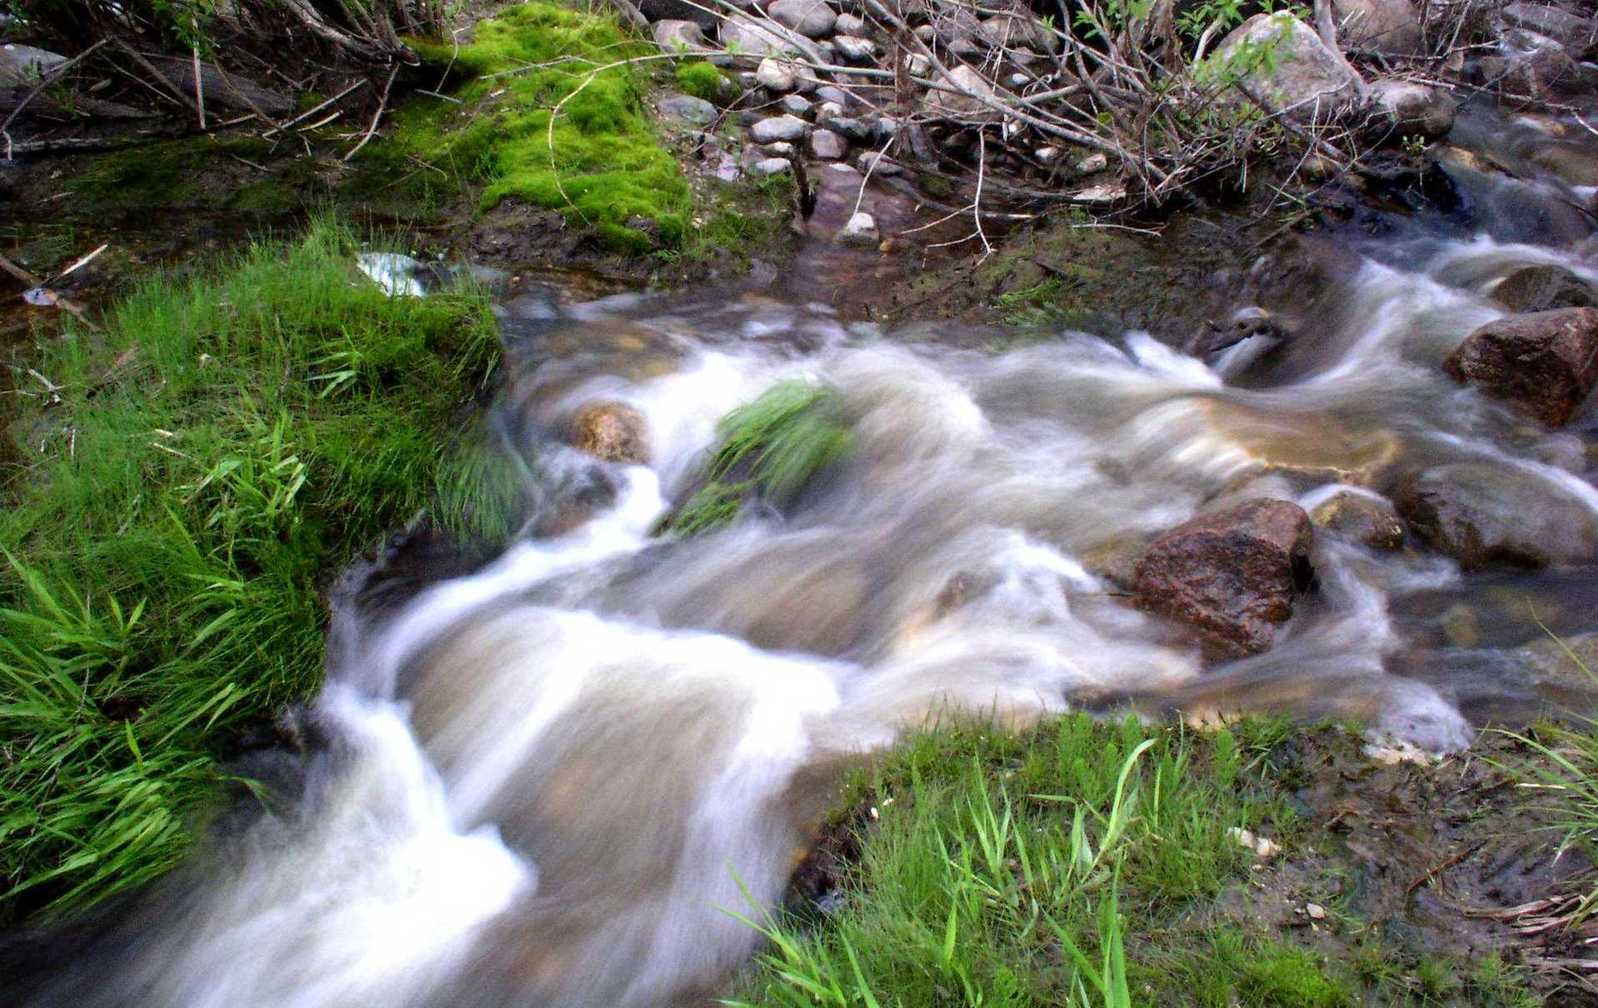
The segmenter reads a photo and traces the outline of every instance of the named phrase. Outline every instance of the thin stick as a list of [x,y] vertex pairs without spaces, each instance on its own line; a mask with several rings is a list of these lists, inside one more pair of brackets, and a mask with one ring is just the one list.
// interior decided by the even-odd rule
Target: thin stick
[[262,135],[263,139],[275,133],[290,128],[314,115],[369,83],[369,79],[363,78],[338,94],[322,102],[311,109],[289,121],[266,131]]
[[398,63],[392,69],[383,89],[377,109],[365,134],[357,144],[343,157],[342,161],[347,162],[367,144],[373,135],[386,108],[391,87],[397,75],[398,69]]
[[202,78],[198,51],[197,47],[191,47],[191,61],[195,99],[195,106],[198,118],[198,126],[201,131],[205,131],[207,127],[204,105],[204,98]]

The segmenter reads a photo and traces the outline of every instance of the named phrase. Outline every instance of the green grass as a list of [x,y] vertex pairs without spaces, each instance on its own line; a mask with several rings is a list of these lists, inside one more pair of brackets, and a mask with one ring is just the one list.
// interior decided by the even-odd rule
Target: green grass
[[[429,64],[466,80],[455,94],[461,105],[420,98],[393,112],[386,141],[369,145],[360,158],[386,187],[400,184],[427,199],[439,186],[453,194],[463,180],[482,186],[481,205],[487,210],[509,196],[563,211],[574,224],[591,225],[609,245],[627,251],[649,251],[657,242],[643,230],[626,225],[634,217],[653,223],[666,247],[682,242],[694,201],[674,157],[663,147],[641,102],[650,64],[616,66],[594,74],[603,65],[653,54],[653,50],[601,12],[574,9],[550,0],[529,0],[477,24],[473,40],[454,51],[451,46],[417,41],[411,43]],[[548,127],[557,105],[552,138]]]
[[805,485],[826,468],[848,456],[853,446],[852,436],[841,419],[835,394],[822,385],[793,379],[774,386],[757,399],[730,412],[718,424],[719,441],[707,467],[705,485],[668,521],[667,530],[684,535],[702,534],[732,521],[747,499],[758,498],[780,507],[792,502]]
[[[1320,940],[1307,928],[1284,928],[1257,919],[1250,907],[1281,899],[1232,830],[1245,829],[1280,842],[1285,860],[1306,852],[1317,833],[1293,811],[1292,730],[1282,721],[1244,721],[1213,734],[1072,716],[1017,734],[959,725],[912,736],[847,785],[834,823],[856,828],[861,855],[840,880],[841,906],[827,914],[755,916],[767,944],[727,1005],[784,1007],[1052,1006],[1067,1008],[1352,1008],[1359,1005],[1463,1005],[1526,1008],[1535,1002],[1519,971],[1492,957],[1468,963],[1446,956],[1418,955],[1330,907]],[[1265,888],[1256,905],[1246,895],[1258,885]]]
[[[1112,726],[1073,716],[1020,737],[964,727],[916,737],[896,750],[866,789],[880,818],[866,839],[862,861],[845,884],[846,904],[818,930],[788,918],[764,923],[772,944],[741,1003],[768,1005],[1124,1005],[1148,1003],[1132,993],[1159,982],[1129,952],[1152,923],[1174,923],[1245,871],[1251,855],[1227,831],[1234,827],[1279,834],[1293,818],[1279,799],[1260,787],[1261,759],[1280,729],[1254,729],[1197,740],[1174,730],[1147,731],[1133,720]],[[1260,977],[1261,988],[1289,984],[1293,978],[1270,975]]]
[[[321,221],[297,244],[258,244],[211,278],[149,282],[111,313],[102,334],[71,328],[41,344],[39,369],[60,391],[31,438],[31,466],[7,480],[8,505],[0,514],[0,767],[0,911],[75,909],[153,878],[179,860],[222,776],[217,760],[240,726],[272,717],[284,703],[309,696],[320,682],[324,612],[318,589],[358,550],[429,505],[438,486],[452,486],[457,503],[485,496],[468,488],[480,467],[446,462],[444,429],[481,388],[497,362],[498,342],[485,300],[470,292],[388,300],[353,270],[354,238],[339,226]],[[465,529],[475,519],[446,513],[445,520]]]

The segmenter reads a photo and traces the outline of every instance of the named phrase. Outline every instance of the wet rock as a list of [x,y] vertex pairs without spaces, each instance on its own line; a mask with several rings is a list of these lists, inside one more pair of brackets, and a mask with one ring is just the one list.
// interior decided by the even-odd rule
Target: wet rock
[[585,404],[569,420],[569,437],[573,446],[602,460],[630,464],[646,464],[649,456],[646,422],[642,414],[633,407],[613,401]]
[[1509,275],[1492,290],[1492,298],[1513,312],[1532,313],[1562,308],[1587,307],[1598,307],[1598,290],[1565,267],[1550,265],[1527,266]]
[[1540,147],[1531,153],[1528,158],[1533,163],[1549,172],[1570,186],[1598,186],[1598,158],[1594,157],[1590,147],[1574,143],[1551,143]]
[[1314,524],[1353,542],[1375,549],[1391,550],[1402,547],[1405,533],[1405,527],[1394,506],[1387,500],[1373,495],[1348,491],[1342,491],[1318,505],[1310,513],[1310,519]]
[[675,94],[661,99],[657,105],[663,118],[696,126],[707,126],[714,122],[720,114],[715,106],[703,99],[691,95]]
[[1457,559],[1465,570],[1476,570],[1499,564],[1535,568],[1556,564],[1587,562],[1598,556],[1598,521],[1582,501],[1552,483],[1521,470],[1484,463],[1456,463],[1430,468],[1406,480],[1393,496],[1398,509],[1415,532],[1439,550]]
[[1558,93],[1578,78],[1577,63],[1558,41],[1530,31],[1515,29],[1504,33],[1499,47],[1501,55],[1491,60],[1485,60],[1479,65],[1486,83],[1500,85],[1515,94],[1534,97],[1543,97]]
[[724,46],[733,53],[753,60],[778,55],[800,55],[803,46],[790,30],[770,19],[739,16],[722,21],[719,38]]
[[771,19],[788,28],[811,38],[821,38],[832,33],[838,15],[836,11],[822,0],[777,0],[766,7]]
[[940,88],[928,92],[926,104],[932,114],[960,122],[972,124],[995,121],[999,114],[987,103],[997,97],[995,89],[977,70],[963,63],[949,73],[938,77]]
[[1241,74],[1241,84],[1273,111],[1290,113],[1296,118],[1319,121],[1335,117],[1351,105],[1362,91],[1362,81],[1340,56],[1326,47],[1314,30],[1285,12],[1255,15],[1229,34],[1206,63],[1222,73]]
[[824,160],[839,160],[847,153],[848,147],[847,141],[836,133],[827,129],[817,129],[810,136],[810,151],[814,157]]
[[1414,5],[1408,0],[1332,0],[1332,12],[1338,26],[1338,41],[1351,48],[1367,50],[1390,56],[1418,55],[1423,49],[1422,27]]
[[809,117],[813,112],[813,103],[798,94],[787,94],[778,103],[778,107],[787,115],[799,117]]
[[1566,423],[1598,381],[1598,308],[1563,308],[1512,316],[1490,322],[1470,334],[1445,362],[1444,369],[1455,379],[1472,385],[1486,394],[1553,428]]
[[862,211],[852,215],[842,229],[838,232],[837,239],[841,244],[858,247],[875,247],[880,243],[880,238],[875,220],[871,214]]
[[661,20],[652,25],[651,34],[657,44],[666,52],[695,51],[707,48],[708,44],[701,25],[691,20]]
[[832,40],[837,52],[845,61],[855,64],[867,63],[873,60],[876,54],[876,45],[871,40],[859,37],[847,35],[839,35]]
[[787,158],[773,157],[759,160],[753,163],[749,170],[756,175],[765,176],[772,176],[791,172],[793,163]]
[[771,58],[762,59],[755,73],[756,83],[774,92],[788,92],[796,87],[796,74],[791,64]]
[[1148,542],[1143,536],[1131,533],[1114,536],[1090,547],[1083,552],[1081,559],[1084,568],[1094,575],[1125,591],[1135,591],[1137,566],[1148,548]]
[[1458,104],[1447,90],[1402,79],[1383,79],[1371,83],[1369,91],[1373,111],[1384,131],[1406,136],[1419,135],[1428,138],[1443,137],[1452,128]]
[[1569,48],[1579,55],[1598,43],[1598,20],[1578,16],[1553,5],[1533,3],[1512,3],[1504,7],[1499,16],[1506,25],[1531,32],[1552,39]]
[[1314,575],[1308,557],[1314,533],[1309,518],[1299,506],[1282,500],[1255,500],[1221,511],[1203,514],[1157,537],[1135,569],[1137,592],[1144,607],[1195,628],[1203,635],[1207,653],[1220,657],[1241,657],[1268,649],[1277,626],[1292,616],[1294,597],[1308,588]]
[[794,141],[802,139],[809,128],[807,123],[794,116],[785,114],[764,119],[751,126],[751,138],[758,143],[770,143],[780,141]]

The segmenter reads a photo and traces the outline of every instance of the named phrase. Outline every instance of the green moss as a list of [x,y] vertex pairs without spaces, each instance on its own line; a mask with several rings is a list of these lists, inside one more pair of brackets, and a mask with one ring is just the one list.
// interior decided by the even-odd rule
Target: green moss
[[[45,904],[70,909],[150,880],[183,856],[194,820],[224,780],[217,756],[242,725],[272,718],[283,703],[307,697],[320,683],[324,610],[319,588],[356,552],[428,505],[440,485],[462,488],[444,517],[466,528],[468,507],[490,496],[471,487],[483,466],[450,462],[440,433],[478,392],[498,357],[497,334],[484,299],[471,293],[389,299],[354,272],[355,242],[347,230],[322,222],[295,245],[259,245],[215,276],[149,283],[111,313],[101,334],[70,328],[41,342],[39,369],[61,388],[0,524],[0,767],[0,908]],[[493,520],[475,508],[482,528]]]
[[708,101],[717,101],[724,95],[730,84],[729,79],[718,67],[701,60],[679,63],[674,74],[680,91]]
[[[511,197],[563,211],[573,223],[591,225],[612,247],[643,252],[655,246],[654,231],[664,245],[676,246],[684,239],[693,201],[674,157],[662,147],[642,104],[640,72],[627,64],[595,72],[602,65],[648,54],[648,50],[606,15],[574,10],[546,0],[535,0],[509,8],[497,18],[478,23],[474,40],[455,51],[448,46],[421,46],[423,55],[434,65],[450,63],[468,81],[456,93],[463,105],[417,101],[394,113],[387,141],[370,145],[362,155],[386,177],[382,185],[412,196],[431,197],[432,190],[465,181],[482,186],[481,205],[485,210]],[[634,218],[649,222],[649,228],[628,227]]]

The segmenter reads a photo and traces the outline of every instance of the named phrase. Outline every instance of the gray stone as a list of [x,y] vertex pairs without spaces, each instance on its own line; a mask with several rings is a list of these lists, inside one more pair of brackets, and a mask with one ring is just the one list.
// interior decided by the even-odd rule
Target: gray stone
[[1075,166],[1077,171],[1083,174],[1090,174],[1106,170],[1108,166],[1107,156],[1100,151],[1080,159]]
[[1565,267],[1553,265],[1525,266],[1510,274],[1493,288],[1491,297],[1515,313],[1531,313],[1563,308],[1581,307],[1598,308],[1598,289]]
[[954,44],[959,41],[970,42],[980,29],[982,23],[971,10],[964,6],[952,4],[946,5],[940,4],[934,6],[930,25],[933,37],[941,44],[952,49]]
[[854,36],[863,36],[867,30],[867,22],[862,18],[852,14],[842,14],[837,19],[833,28],[839,35]]
[[764,119],[751,126],[751,135],[756,143],[770,143],[780,141],[794,141],[803,138],[808,128],[808,124],[796,117],[789,115],[782,115]]
[[851,63],[863,63],[871,61],[876,55],[876,45],[869,39],[846,35],[838,35],[832,41],[839,55],[845,60]]
[[686,20],[661,20],[651,26],[651,33],[656,43],[666,52],[695,51],[707,48],[708,43],[699,24]]
[[904,171],[903,167],[895,161],[880,152],[868,151],[860,154],[856,160],[856,165],[861,172],[888,177],[901,175]]
[[824,85],[817,88],[815,94],[818,101],[825,102],[833,102],[841,106],[846,107],[852,102],[852,97],[848,92],[834,85]]
[[1326,121],[1349,109],[1363,91],[1363,82],[1341,57],[1326,46],[1312,28],[1285,12],[1255,15],[1228,35],[1203,65],[1206,71],[1224,76],[1237,75],[1245,87],[1274,112],[1286,112],[1301,120]]
[[930,74],[932,67],[930,58],[920,52],[909,55],[906,65],[908,72],[915,77],[925,78]]
[[1371,83],[1369,91],[1373,112],[1384,130],[1406,136],[1417,135],[1432,139],[1446,135],[1453,126],[1457,104],[1451,94],[1445,89],[1402,79],[1383,79]]
[[756,161],[750,168],[751,173],[762,176],[770,176],[787,173],[792,170],[792,164],[789,159],[780,157],[772,157]]
[[811,133],[809,142],[812,155],[818,159],[833,161],[841,159],[847,153],[848,145],[846,140],[836,133],[828,129],[818,129]]
[[757,59],[775,55],[799,55],[803,51],[801,43],[790,30],[772,20],[752,17],[739,16],[722,21],[719,37],[722,44],[734,55],[752,59]]
[[1059,37],[1031,15],[1018,12],[991,17],[979,23],[975,35],[994,48],[1022,48],[1057,53],[1062,45]]
[[1338,26],[1338,42],[1346,47],[1372,51],[1391,56],[1415,55],[1421,53],[1423,40],[1421,23],[1411,0],[1331,0],[1333,16]]
[[1519,2],[1506,5],[1500,13],[1505,24],[1550,38],[1580,53],[1598,43],[1598,20],[1578,16],[1560,8],[1545,4]]
[[762,59],[755,73],[757,83],[773,92],[787,92],[793,90],[796,84],[796,75],[791,64],[771,58]]
[[820,38],[832,33],[838,14],[823,0],[776,0],[767,5],[767,12],[773,20],[803,35],[813,38]]
[[715,106],[703,99],[694,96],[674,94],[661,99],[657,105],[663,118],[696,126],[706,126],[714,122],[719,114]]
[[0,47],[0,78],[26,82],[36,82],[43,76],[67,61],[67,57],[47,50],[20,44],[6,44]]
[[794,144],[786,141],[781,141],[765,145],[762,149],[765,154],[774,157],[792,158],[796,151]]
[[842,244],[859,247],[874,247],[879,244],[880,238],[875,220],[870,213],[862,212],[854,213],[836,236],[838,241]]
[[807,99],[797,94],[787,94],[778,103],[778,107],[786,114],[803,118],[810,116],[813,111],[813,104]]
[[821,125],[855,143],[867,143],[872,139],[873,131],[869,124],[859,119],[841,116],[830,116],[820,120]]
[[1048,145],[1037,148],[1033,153],[1033,157],[1041,164],[1046,166],[1054,163],[1059,160],[1062,153],[1061,149],[1052,145]]
[[821,120],[841,116],[843,112],[843,107],[835,102],[822,102],[815,110],[816,119]]
[[929,91],[926,105],[934,115],[959,122],[972,124],[996,121],[1000,114],[982,99],[996,98],[996,90],[978,71],[968,65],[962,64],[946,75],[939,75],[940,88]]

